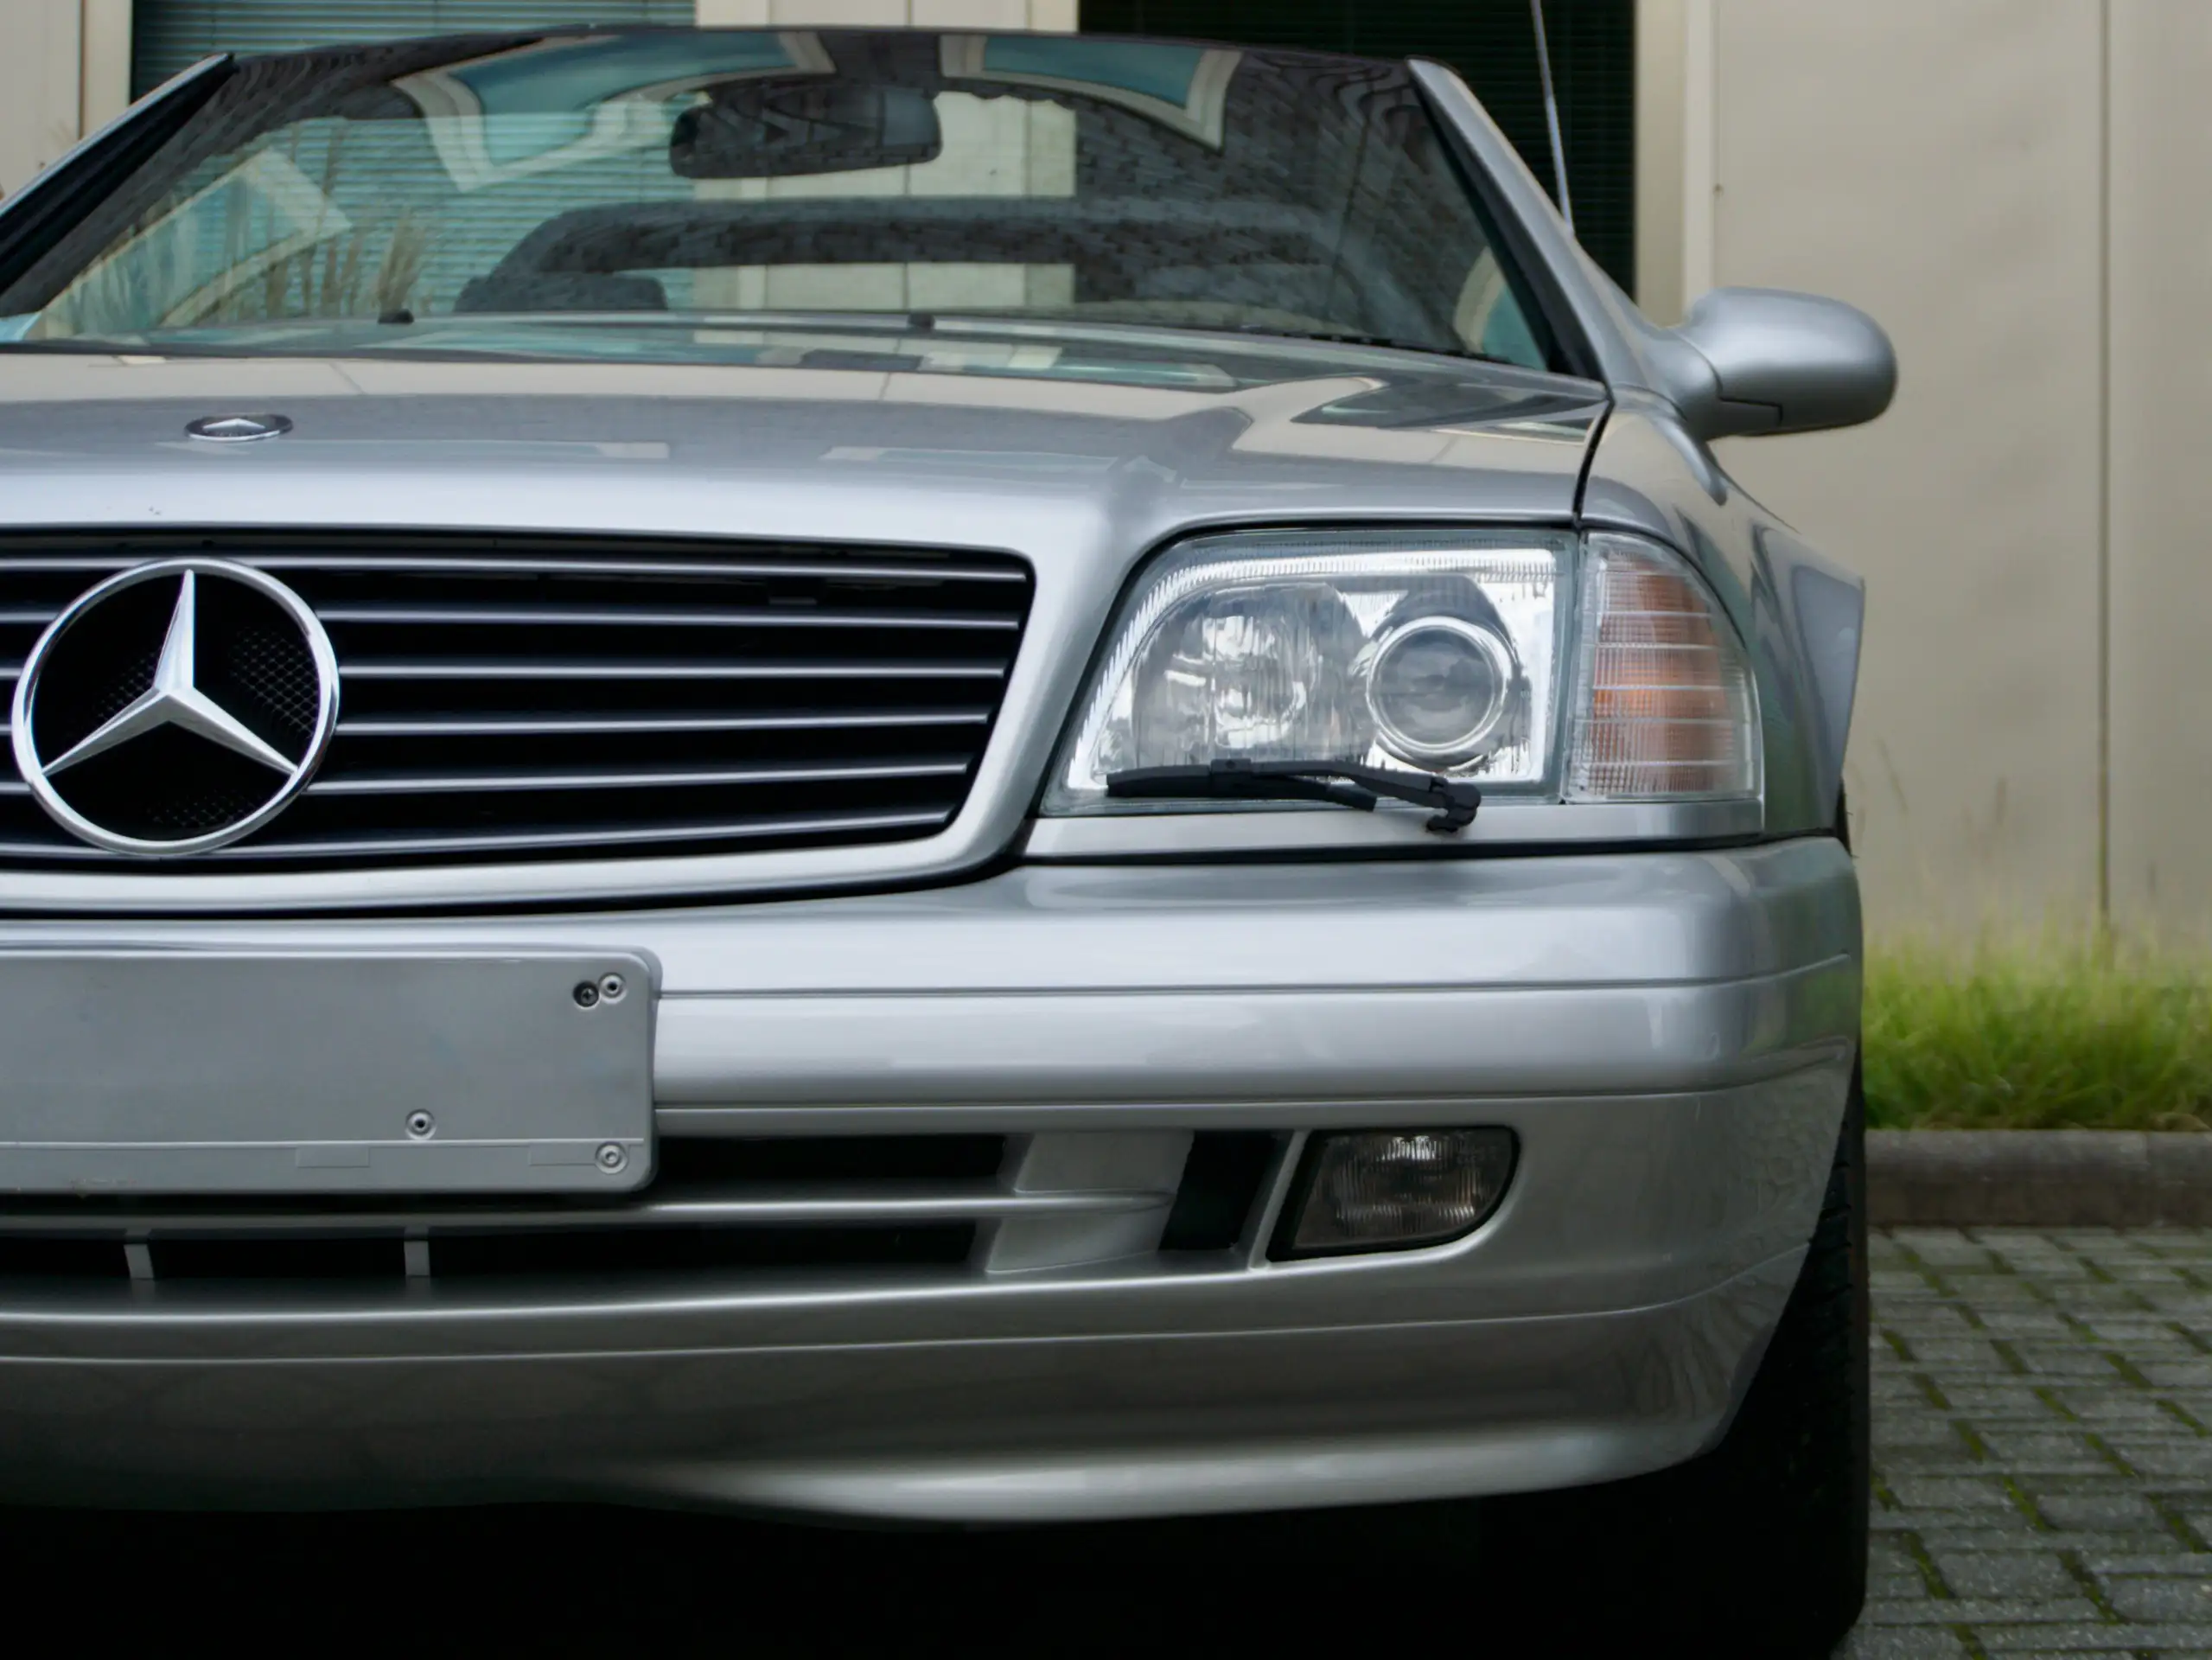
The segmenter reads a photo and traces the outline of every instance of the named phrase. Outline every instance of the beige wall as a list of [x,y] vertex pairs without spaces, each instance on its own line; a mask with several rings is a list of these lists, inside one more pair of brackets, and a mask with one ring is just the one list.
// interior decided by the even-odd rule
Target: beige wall
[[129,103],[132,35],[133,0],[80,0],[81,70],[80,78],[81,128],[87,133],[120,115]]
[[0,0],[0,191],[11,190],[73,144],[82,131],[85,0]]
[[[1712,27],[1709,0],[1698,0],[1699,14],[1692,19],[1691,0],[1638,0],[1636,14],[1635,234],[1636,301],[1648,316],[1669,325],[1680,320],[1686,271],[1684,215],[1688,147],[1687,86],[1692,30],[1699,34],[1700,71],[1709,73]],[[1700,111],[1710,112],[1710,92],[1701,85],[1698,103]],[[1710,135],[1701,132],[1698,137],[1709,152]]]
[[129,99],[131,0],[0,0],[0,192],[11,191],[92,130],[120,113]]
[[[2212,277],[2202,182],[2212,150],[2196,87],[2212,65],[2212,6],[2202,0],[2120,0],[2113,5],[2113,352],[2108,394],[2103,357],[2104,4],[2086,0],[1645,0],[1642,86],[1678,101],[1644,116],[1683,135],[1680,163],[1646,149],[1642,200],[1680,202],[1680,266],[1657,253],[1660,305],[1717,284],[1772,284],[1833,293],[1866,308],[1896,339],[1903,374],[1896,405],[1882,423],[1851,432],[1724,444],[1724,462],[1750,491],[1871,580],[1861,699],[1847,769],[1872,916],[1878,925],[2091,912],[2107,844],[2114,897],[2123,914],[2140,914],[2156,866],[2160,916],[2177,929],[2212,920],[2212,857],[2197,831],[2212,804],[2212,743],[2193,717],[2212,686],[2192,635],[2212,596],[2212,561],[2190,556],[2190,530],[2212,520],[2212,488],[2188,452],[2212,427],[2212,365],[2190,306]],[[2113,614],[2109,843],[2100,822],[2100,587],[2109,533]],[[2107,530],[2100,412],[2111,397],[2114,508]]]
[[2202,931],[2212,909],[2212,333],[2206,325],[2212,302],[2212,123],[2204,91],[2212,79],[2212,4],[2204,0],[2123,0],[2113,5],[2111,50],[2111,356],[2112,880],[2114,910],[2124,920],[2165,930]]

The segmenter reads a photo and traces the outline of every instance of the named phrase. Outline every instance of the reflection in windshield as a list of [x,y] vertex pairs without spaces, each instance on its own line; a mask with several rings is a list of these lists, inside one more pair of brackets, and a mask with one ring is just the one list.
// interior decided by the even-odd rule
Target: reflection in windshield
[[283,322],[169,330],[124,339],[80,337],[85,344],[112,349],[157,349],[175,355],[207,351],[283,355],[420,355],[705,364],[740,367],[1001,376],[1224,393],[1312,374],[1316,363],[1231,355],[1211,357],[1139,344],[1114,348],[1044,341],[822,329],[819,324],[743,323],[734,318],[647,324],[620,318],[541,320],[510,317],[434,319],[411,327]]
[[[778,311],[981,314],[1379,340],[1543,366],[1546,351],[1514,271],[1494,244],[1403,68],[1348,60],[1075,36],[662,30],[551,36],[443,60],[432,42],[334,50],[244,63],[169,145],[0,299],[29,342],[230,332],[234,348],[249,348],[257,325],[322,321],[397,326],[470,317]],[[687,344],[710,356],[729,344],[696,336]]]

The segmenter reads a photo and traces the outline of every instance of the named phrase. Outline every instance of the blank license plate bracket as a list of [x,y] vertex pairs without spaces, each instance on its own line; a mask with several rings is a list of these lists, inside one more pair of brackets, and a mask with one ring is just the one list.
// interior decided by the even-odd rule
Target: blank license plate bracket
[[623,1192],[645,1184],[653,1172],[652,1038],[657,966],[643,954],[614,951],[331,954],[121,949],[0,952],[0,1191],[20,1193]]

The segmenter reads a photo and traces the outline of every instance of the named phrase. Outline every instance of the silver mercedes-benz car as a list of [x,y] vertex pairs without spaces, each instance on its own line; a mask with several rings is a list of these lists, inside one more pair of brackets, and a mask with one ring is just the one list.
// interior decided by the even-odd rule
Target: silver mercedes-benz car
[[1871,419],[1895,384],[1889,342],[1848,306],[1771,290],[1720,290],[1660,329],[1599,273],[1463,83],[1442,66],[1109,37],[877,31],[619,31],[443,38],[201,63],[46,171],[0,210],[0,625],[14,763],[0,815],[0,1498],[90,1505],[354,1506],[563,1496],[926,1523],[1006,1523],[1367,1506],[1547,1491],[1669,1593],[1761,1623],[1764,1653],[1833,1638],[1860,1599],[1868,1489],[1857,893],[1839,795],[1863,592],[1724,476],[1707,441]]

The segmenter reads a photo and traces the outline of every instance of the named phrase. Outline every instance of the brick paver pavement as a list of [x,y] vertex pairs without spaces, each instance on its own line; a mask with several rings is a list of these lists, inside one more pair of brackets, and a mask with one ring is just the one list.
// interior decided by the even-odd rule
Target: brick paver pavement
[[1865,1619],[1839,1654],[1852,1660],[2102,1654],[2212,1657],[2212,1231],[1899,1229],[1873,1240],[1875,1500],[1870,1600]]

